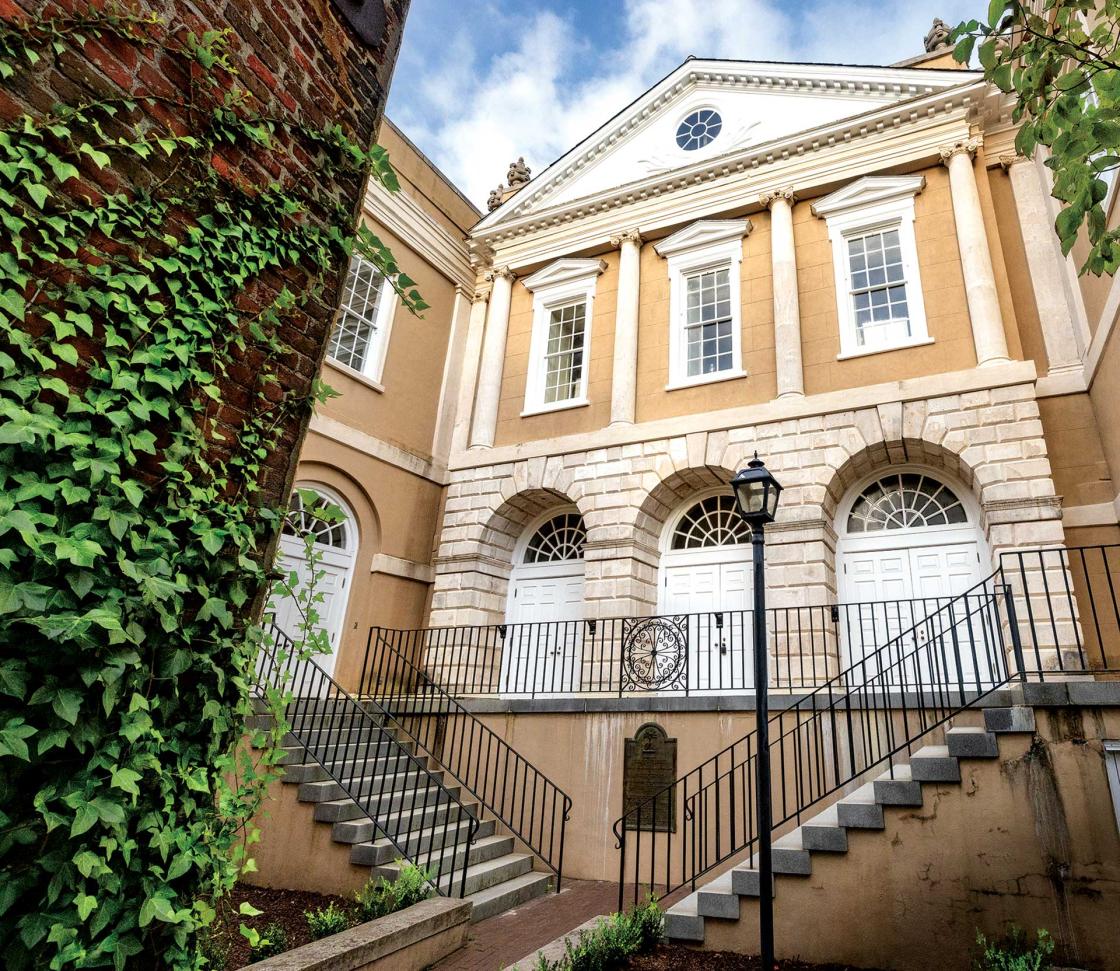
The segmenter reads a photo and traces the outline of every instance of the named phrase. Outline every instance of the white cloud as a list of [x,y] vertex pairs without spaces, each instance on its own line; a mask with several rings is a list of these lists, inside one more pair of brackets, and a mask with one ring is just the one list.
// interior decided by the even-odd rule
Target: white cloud
[[[436,0],[414,0],[405,33],[406,49],[395,77],[390,115],[472,200],[482,207],[490,190],[504,179],[509,162],[521,154],[537,173],[678,65],[687,55],[764,60],[885,63],[918,53],[931,19],[928,8],[903,1],[854,3],[826,0],[819,4],[794,5],[773,0],[625,0],[617,39],[585,33],[589,25],[548,10],[519,14],[508,0],[499,6],[475,5],[468,19],[455,14],[469,5],[453,0],[440,10]],[[943,0],[945,20],[962,18],[975,10],[976,0]]]

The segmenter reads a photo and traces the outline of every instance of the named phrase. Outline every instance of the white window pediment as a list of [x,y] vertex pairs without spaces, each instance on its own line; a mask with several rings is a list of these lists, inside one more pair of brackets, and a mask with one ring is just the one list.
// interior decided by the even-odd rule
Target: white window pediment
[[656,244],[654,248],[658,255],[668,257],[679,255],[717,244],[739,241],[750,232],[752,225],[748,219],[734,219],[732,220],[701,220],[682,229]]
[[598,259],[560,259],[526,278],[522,283],[533,295],[533,319],[523,416],[586,405],[593,305],[597,278],[606,269],[606,262]]
[[928,333],[914,229],[914,197],[926,184],[923,176],[865,176],[817,201],[812,207],[813,214],[826,220],[833,254],[841,359],[933,343]]

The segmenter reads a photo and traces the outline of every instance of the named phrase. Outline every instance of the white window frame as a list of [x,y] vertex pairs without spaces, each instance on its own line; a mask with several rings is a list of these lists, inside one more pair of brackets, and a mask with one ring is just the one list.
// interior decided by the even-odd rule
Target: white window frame
[[[669,379],[666,387],[667,391],[741,378],[747,375],[742,363],[742,330],[741,265],[743,257],[743,240],[752,227],[748,219],[734,220],[706,220],[695,223],[655,245],[655,251],[667,259],[670,286],[669,327]],[[732,364],[729,369],[693,376],[687,374],[686,278],[695,272],[728,268],[731,309]]]
[[[399,296],[386,277],[382,277],[378,296],[377,309],[373,321],[367,321],[374,328],[361,369],[357,369],[338,360],[328,354],[328,363],[344,373],[358,378],[378,391],[383,392],[383,377],[392,327],[399,301]],[[340,326],[345,310],[341,304],[335,318],[334,328]],[[343,282],[343,298],[349,281],[350,271],[348,265],[346,277]],[[332,327],[331,345],[334,340],[334,331]],[[357,259],[369,263],[362,257],[357,255]]]
[[1105,739],[1103,744],[1106,769],[1118,830],[1120,832],[1120,740],[1111,740]]
[[[933,343],[928,331],[914,229],[915,212],[914,196],[925,185],[923,176],[899,177],[865,177],[821,200],[813,206],[813,213],[825,218],[832,248],[840,340],[838,361]],[[910,333],[907,338],[873,346],[860,346],[852,297],[849,245],[850,239],[891,230],[898,230],[906,290]]]
[[[526,379],[526,389],[522,417],[589,406],[588,394],[594,301],[598,276],[606,269],[606,262],[596,259],[564,259],[557,261],[525,279],[522,284],[533,294],[533,319]],[[552,310],[583,302],[584,306],[584,335],[582,367],[578,391],[574,397],[554,402],[545,402],[548,336]]]

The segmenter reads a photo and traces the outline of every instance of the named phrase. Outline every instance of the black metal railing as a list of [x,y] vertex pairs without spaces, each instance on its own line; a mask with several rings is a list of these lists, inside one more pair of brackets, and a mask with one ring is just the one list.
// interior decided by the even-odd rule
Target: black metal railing
[[395,728],[392,718],[375,704],[359,704],[311,658],[302,656],[287,636],[274,625],[267,626],[273,643],[263,645],[257,663],[254,693],[261,699],[273,694],[278,702],[288,697],[283,716],[289,732],[305,751],[309,761],[317,763],[373,824],[378,834],[390,841],[398,856],[431,873],[436,890],[445,896],[464,896],[469,852],[480,822],[423,758],[417,756]]
[[555,891],[560,890],[566,829],[573,801],[567,794],[388,641],[380,640],[375,629],[370,634],[358,693],[388,715],[393,724],[461,784],[556,876]]
[[1005,551],[1000,558],[1001,574],[1014,593],[1023,643],[1025,671],[1034,679],[1045,680],[1071,673],[1120,671],[1120,544]]
[[[768,718],[774,829],[799,821],[807,809],[886,762],[893,773],[894,759],[964,709],[1024,671],[1014,598],[998,572],[964,594],[951,599],[865,654],[803,698]],[[757,845],[755,769],[757,735],[753,730],[677,780],[629,807],[613,826],[620,855],[619,906],[628,887],[636,899],[647,890],[665,897],[732,859],[750,855]]]
[[[753,610],[742,610],[644,617],[414,629],[372,628],[370,643],[386,645],[422,669],[429,678],[451,694],[462,697],[494,695],[531,698],[579,694],[616,697],[654,693],[689,696],[753,691]],[[940,597],[768,609],[767,614],[768,647],[772,661],[771,689],[782,691],[808,690],[825,683],[850,661],[870,655],[879,646],[945,605],[952,598]]]

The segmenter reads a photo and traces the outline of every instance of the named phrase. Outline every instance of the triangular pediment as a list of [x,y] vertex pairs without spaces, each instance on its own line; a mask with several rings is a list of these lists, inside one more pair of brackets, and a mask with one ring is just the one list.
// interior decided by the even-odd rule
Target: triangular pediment
[[828,216],[840,212],[912,196],[921,191],[925,184],[925,176],[866,176],[818,200],[812,207],[813,214],[819,216]]
[[740,239],[749,233],[752,224],[746,218],[732,220],[700,220],[678,231],[655,245],[654,249],[660,256],[668,256],[735,239]]
[[[550,166],[480,223],[475,230],[485,230],[524,216],[559,207],[648,180],[690,170],[706,163],[716,164],[759,147],[889,106],[975,81],[979,75],[971,71],[697,60],[692,58]],[[711,116],[704,117],[700,139],[681,138],[686,122],[698,112],[718,114],[718,130],[710,140]]]
[[533,291],[595,276],[606,270],[606,263],[600,259],[588,259],[566,258],[554,261],[521,281],[528,290]]

